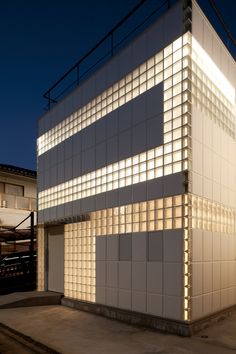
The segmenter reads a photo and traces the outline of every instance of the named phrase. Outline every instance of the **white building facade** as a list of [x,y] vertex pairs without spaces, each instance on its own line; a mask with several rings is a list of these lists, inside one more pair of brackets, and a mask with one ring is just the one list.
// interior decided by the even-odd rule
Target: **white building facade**
[[36,171],[26,169],[10,165],[0,164],[0,238],[1,242],[0,247],[0,254],[16,251],[20,249],[26,250],[25,246],[15,242],[7,243],[9,235],[5,232],[10,229],[14,229],[19,224],[20,224],[17,230],[19,236],[20,231],[26,230],[23,243],[26,243],[27,230],[30,234],[30,213],[34,211],[34,222],[36,225],[36,213],[37,205],[36,201],[37,193]]
[[236,183],[235,101],[236,69],[235,62],[194,0],[190,2],[178,1],[159,19],[39,120],[38,149],[38,289],[64,292],[64,303],[83,305],[108,315],[111,308],[116,317],[125,319],[140,318],[152,319],[154,327],[163,328],[163,320],[172,323],[174,332],[182,333],[175,324],[182,324],[184,328],[196,321],[236,305],[236,236],[235,231]]

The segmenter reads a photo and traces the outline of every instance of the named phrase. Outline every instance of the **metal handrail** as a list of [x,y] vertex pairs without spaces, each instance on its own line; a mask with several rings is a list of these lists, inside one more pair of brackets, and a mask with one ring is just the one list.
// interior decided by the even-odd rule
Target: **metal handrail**
[[[36,206],[36,198],[22,196],[12,195],[14,194],[1,193],[0,191],[0,208],[9,208],[14,209],[32,211],[36,209],[33,206],[34,203]],[[27,206],[25,207],[21,205],[20,206],[20,201],[23,201],[21,200],[27,201]],[[12,204],[10,203],[9,202],[8,197],[12,198]]]
[[[131,31],[127,34],[116,44],[114,44],[114,35],[117,30],[140,8],[149,1],[147,0],[139,0],[138,4],[120,21],[93,47],[81,58],[62,76],[43,94],[43,98],[47,99],[48,102],[45,108],[46,110],[50,110],[52,105],[58,103],[58,101],[67,91],[73,87],[77,86],[81,83],[81,79],[85,79],[86,75],[100,63],[106,58],[110,58],[114,55],[114,51],[130,36],[157,12],[167,5],[167,9],[169,9],[171,4],[175,2],[175,0],[166,0],[148,16]],[[103,44],[110,37],[110,50],[101,57],[84,72],[81,74],[80,70],[81,64]],[[62,90],[56,97],[52,97],[53,90],[59,86],[74,70],[76,74],[76,80],[73,81]],[[235,40],[234,40],[222,21],[217,11],[217,18],[219,22],[225,31],[228,38],[235,44]],[[214,2],[210,0],[209,1],[214,11],[216,11],[213,6]]]
[[[81,58],[62,76],[43,94],[43,98],[47,99],[48,103],[46,109],[50,110],[52,104],[56,104],[58,102],[58,98],[62,96],[67,90],[75,85],[79,85],[81,81],[82,77],[83,77],[103,60],[107,57],[112,57],[114,54],[114,50],[132,34],[157,12],[165,6],[170,7],[170,0],[166,0],[160,5],[140,24],[120,41],[118,44],[114,45],[114,34],[140,7],[144,5],[148,0],[140,0],[136,6],[121,20],[92,48]],[[110,51],[101,57],[96,63],[91,66],[81,75],[80,72],[80,65],[104,43],[109,37],[111,40],[110,47]],[[68,77],[75,70],[77,78],[66,88],[56,97],[52,97],[52,92],[58,85],[62,83],[64,79]]]

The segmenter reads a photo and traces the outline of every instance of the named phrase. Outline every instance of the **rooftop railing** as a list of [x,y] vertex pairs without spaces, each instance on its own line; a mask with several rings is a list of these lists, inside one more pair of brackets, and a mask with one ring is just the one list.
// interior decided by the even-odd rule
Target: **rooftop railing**
[[[49,110],[61,100],[83,81],[91,75],[115,54],[152,23],[165,12],[169,9],[171,5],[177,2],[177,0],[165,0],[161,1],[153,0],[140,0],[134,8],[120,21],[92,48],[80,59],[58,80],[42,95],[47,100],[47,104],[44,110]],[[223,41],[227,40],[228,45],[227,46],[234,57],[235,51],[229,49],[229,42],[233,44],[235,50],[236,42],[232,36],[219,13],[213,0],[208,0],[209,3],[214,13],[209,17],[213,17],[209,20],[218,26],[219,33]],[[191,2],[191,0],[182,1],[186,8]],[[224,33],[225,37],[221,35]]]
[[[49,110],[69,93],[84,80],[87,78],[102,65],[107,61],[133,38],[136,36],[148,26],[158,17],[170,7],[171,3],[177,2],[173,0],[156,1],[144,0],[140,0],[136,6],[120,21],[90,50],[80,59],[58,80],[44,93],[43,97],[47,100],[47,104],[44,110]],[[127,26],[133,28],[128,31],[125,28],[129,20],[131,23]],[[142,8],[142,21],[141,21],[138,13]],[[138,18],[134,18],[136,15]]]

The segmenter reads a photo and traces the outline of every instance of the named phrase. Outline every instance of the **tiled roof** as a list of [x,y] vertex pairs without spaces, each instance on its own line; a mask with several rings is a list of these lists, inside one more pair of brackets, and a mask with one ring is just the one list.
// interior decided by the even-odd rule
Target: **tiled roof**
[[28,177],[35,178],[37,177],[37,173],[36,171],[23,168],[11,165],[4,164],[0,164],[0,173],[1,171],[5,172],[20,175]]

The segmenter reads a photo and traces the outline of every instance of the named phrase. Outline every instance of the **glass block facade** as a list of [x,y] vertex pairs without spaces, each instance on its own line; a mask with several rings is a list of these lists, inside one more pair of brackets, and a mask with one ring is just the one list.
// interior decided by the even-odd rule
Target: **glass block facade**
[[[50,289],[47,282],[50,260],[46,258],[50,229],[57,225],[64,225],[64,295],[68,298],[180,321],[192,321],[236,304],[235,217],[236,200],[235,125],[235,63],[194,1],[191,6],[192,16],[192,28],[183,31],[183,5],[180,0],[168,11],[165,21],[159,20],[83,84],[39,121],[38,153],[39,181],[38,207],[39,213],[39,243],[38,290]],[[214,47],[218,47],[220,63],[213,54]]]

